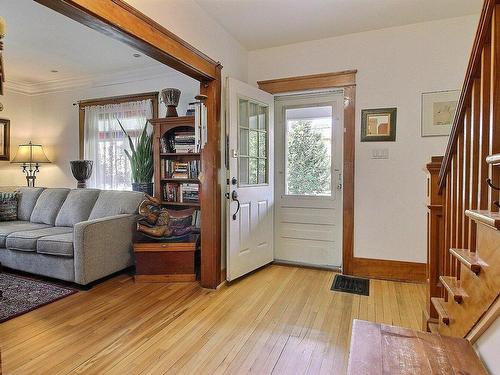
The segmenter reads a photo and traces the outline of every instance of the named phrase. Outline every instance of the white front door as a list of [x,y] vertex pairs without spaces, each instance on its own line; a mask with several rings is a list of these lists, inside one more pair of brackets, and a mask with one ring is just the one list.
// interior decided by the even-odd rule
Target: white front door
[[274,159],[273,147],[274,143],[274,97],[268,93],[234,79],[228,78],[227,83],[228,113],[227,123],[228,137],[228,183],[226,196],[227,200],[227,280],[231,281],[273,261],[274,257],[273,250]]
[[339,90],[329,92],[276,96],[275,106],[276,132],[275,150],[276,154],[276,219],[275,260],[310,265],[332,267],[340,267],[342,263],[342,209],[343,123],[343,91]]

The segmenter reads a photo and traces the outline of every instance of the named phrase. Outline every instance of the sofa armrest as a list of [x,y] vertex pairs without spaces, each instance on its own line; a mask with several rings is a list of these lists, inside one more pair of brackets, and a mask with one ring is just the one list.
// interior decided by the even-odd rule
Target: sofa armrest
[[132,247],[133,236],[136,230],[136,225],[137,215],[129,214],[118,215],[86,221],[75,224],[74,229],[74,254],[75,282],[79,284],[84,285],[133,265],[134,261]]

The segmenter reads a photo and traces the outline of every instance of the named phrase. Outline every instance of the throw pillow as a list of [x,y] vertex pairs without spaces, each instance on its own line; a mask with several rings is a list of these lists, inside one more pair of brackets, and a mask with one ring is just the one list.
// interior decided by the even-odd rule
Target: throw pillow
[[18,192],[0,192],[0,221],[12,221],[17,220],[18,196]]

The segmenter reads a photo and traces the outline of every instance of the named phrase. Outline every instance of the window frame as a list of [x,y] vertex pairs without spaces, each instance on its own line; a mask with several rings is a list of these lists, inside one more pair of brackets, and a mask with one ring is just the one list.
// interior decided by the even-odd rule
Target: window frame
[[83,100],[76,103],[79,107],[79,158],[84,159],[84,137],[85,115],[85,108],[91,106],[96,106],[113,104],[117,104],[147,100],[151,100],[153,108],[153,118],[158,118],[159,114],[159,92],[146,92],[144,93],[132,94],[117,96]]

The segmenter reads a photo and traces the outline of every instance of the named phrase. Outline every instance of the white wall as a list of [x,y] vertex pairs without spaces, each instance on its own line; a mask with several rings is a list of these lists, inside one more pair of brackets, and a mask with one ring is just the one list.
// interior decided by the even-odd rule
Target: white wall
[[[357,69],[355,203],[355,256],[359,257],[422,262],[426,262],[426,177],[422,169],[432,155],[443,155],[447,141],[445,137],[424,138],[420,136],[420,101],[422,92],[460,89],[465,72],[478,18],[476,15],[366,32],[254,51],[249,52],[249,82],[292,76]],[[360,113],[362,108],[397,107],[397,141],[382,143],[360,143]],[[371,160],[372,148],[389,148],[390,160]]]
[[485,331],[479,339],[474,346],[480,357],[483,362],[488,370],[492,374],[500,374],[500,364],[498,360],[499,349],[500,347],[500,319],[497,318],[495,322]]
[[[75,187],[76,181],[71,174],[69,161],[79,159],[79,121],[78,106],[72,105],[80,100],[155,91],[159,91],[166,87],[175,87],[181,89],[181,99],[177,110],[180,115],[184,115],[188,104],[199,92],[199,82],[184,75],[165,69],[165,75],[139,81],[95,87],[78,88],[66,91],[30,96],[8,92],[2,99],[7,109],[1,115],[11,120],[11,127],[13,134],[11,141],[11,158],[15,154],[18,144],[31,140],[35,143],[39,143],[43,145],[48,158],[53,163],[40,166],[40,172],[37,176],[37,185],[51,187]],[[25,180],[18,165],[11,165],[7,162],[1,162],[0,167],[0,185],[25,185]],[[160,116],[165,114],[164,105],[160,103]]]
[[[32,131],[31,101],[29,96],[20,94],[12,93],[6,91],[3,96],[0,96],[0,102],[4,105],[4,109],[0,114],[0,118],[10,119],[10,157],[13,158],[17,149],[18,144],[26,142],[30,138]],[[19,165],[12,164],[8,161],[0,161],[0,186],[11,186],[24,185],[26,181],[24,176],[21,172]]]

